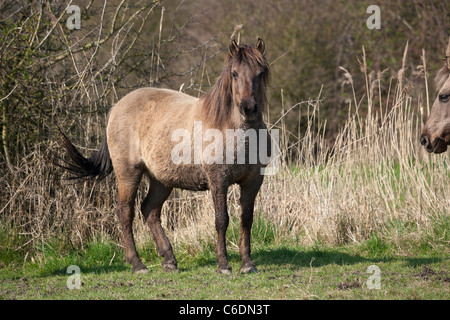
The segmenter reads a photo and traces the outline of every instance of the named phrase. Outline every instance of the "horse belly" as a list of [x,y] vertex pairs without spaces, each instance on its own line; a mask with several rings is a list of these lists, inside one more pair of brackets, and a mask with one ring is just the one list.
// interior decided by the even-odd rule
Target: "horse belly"
[[186,190],[201,191],[208,190],[209,186],[207,176],[201,165],[187,164],[181,164],[177,165],[173,164],[171,165],[167,165],[163,168],[149,168],[150,173],[153,177],[161,182],[165,185],[174,188],[178,188]]

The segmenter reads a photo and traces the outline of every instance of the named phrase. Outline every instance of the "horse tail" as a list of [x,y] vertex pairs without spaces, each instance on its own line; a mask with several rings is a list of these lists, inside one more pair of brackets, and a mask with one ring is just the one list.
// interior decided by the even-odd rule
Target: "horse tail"
[[61,145],[65,150],[70,159],[69,161],[56,157],[54,157],[52,162],[56,165],[73,174],[67,179],[82,180],[87,180],[96,178],[98,180],[102,180],[112,172],[113,168],[106,137],[104,138],[100,147],[90,158],[85,158],[75,147],[62,131],[58,128],[62,136]]

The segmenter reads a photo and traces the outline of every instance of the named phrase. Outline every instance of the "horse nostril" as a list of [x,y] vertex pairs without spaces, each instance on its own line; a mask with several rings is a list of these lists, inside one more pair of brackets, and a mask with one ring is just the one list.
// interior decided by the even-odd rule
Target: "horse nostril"
[[421,145],[425,147],[426,146],[428,145],[429,141],[427,136],[423,135],[422,135],[420,139],[420,141]]
[[251,104],[252,103],[248,104],[245,104],[243,107],[243,109],[246,115],[250,115],[257,112],[257,105],[255,104]]

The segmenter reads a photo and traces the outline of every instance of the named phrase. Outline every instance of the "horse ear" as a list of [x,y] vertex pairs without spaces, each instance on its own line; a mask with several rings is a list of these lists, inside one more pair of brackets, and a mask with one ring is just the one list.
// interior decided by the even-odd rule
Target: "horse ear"
[[235,40],[233,39],[230,43],[229,48],[229,52],[231,56],[234,56],[236,54],[239,49],[239,47]]
[[256,45],[255,45],[258,50],[262,54],[264,54],[265,50],[265,45],[264,41],[260,38],[258,38]]

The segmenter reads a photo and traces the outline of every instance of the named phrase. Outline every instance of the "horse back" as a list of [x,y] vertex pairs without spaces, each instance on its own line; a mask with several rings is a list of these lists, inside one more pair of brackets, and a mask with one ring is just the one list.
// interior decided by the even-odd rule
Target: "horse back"
[[172,141],[172,133],[178,129],[192,130],[194,121],[198,120],[200,110],[199,99],[174,90],[150,88],[142,88],[128,94],[117,103],[110,112],[107,130],[107,137],[113,165],[115,171],[123,171],[130,167],[143,167],[151,177],[160,181],[167,186],[193,190],[204,190],[208,188],[206,174],[200,164],[175,164],[172,160],[171,152],[178,141]]

